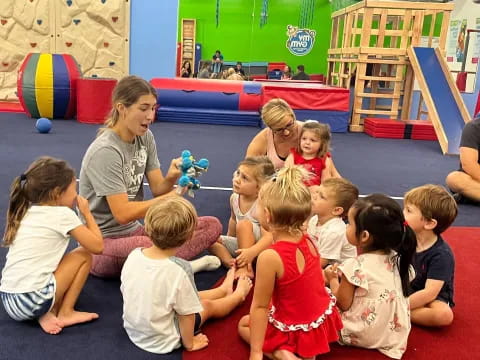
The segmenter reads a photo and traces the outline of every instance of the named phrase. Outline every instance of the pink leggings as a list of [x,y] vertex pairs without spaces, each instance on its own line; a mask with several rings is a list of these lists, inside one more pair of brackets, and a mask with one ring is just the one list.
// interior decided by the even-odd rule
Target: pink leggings
[[[104,238],[104,249],[102,254],[98,255],[93,255],[93,261],[90,273],[99,277],[119,277],[121,272],[122,267],[127,257],[132,250],[139,247],[149,247],[153,244],[150,239],[146,234],[143,227],[140,228],[124,237],[110,238]],[[208,248],[217,241],[222,231],[222,226],[219,220],[214,217],[206,216],[198,218],[198,223],[192,239],[180,247],[176,255],[181,258],[189,260]]]

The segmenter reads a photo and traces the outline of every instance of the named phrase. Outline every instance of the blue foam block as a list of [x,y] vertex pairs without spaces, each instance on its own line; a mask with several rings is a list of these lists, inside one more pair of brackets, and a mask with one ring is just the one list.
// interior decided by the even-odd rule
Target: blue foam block
[[304,110],[294,110],[297,119],[302,121],[311,119],[312,120],[316,120],[322,123],[329,124],[331,132],[344,133],[348,131],[348,128],[350,116],[350,112],[334,111],[326,111]]
[[201,123],[207,124],[230,125],[255,126],[260,126],[260,116],[258,112],[242,111],[214,110],[210,109],[184,108],[160,107],[157,113],[157,121],[172,122]]
[[157,89],[158,97],[158,102],[160,106],[184,108],[185,107],[211,109],[234,110],[239,110],[239,93],[232,93],[208,91],[186,90],[175,90]]

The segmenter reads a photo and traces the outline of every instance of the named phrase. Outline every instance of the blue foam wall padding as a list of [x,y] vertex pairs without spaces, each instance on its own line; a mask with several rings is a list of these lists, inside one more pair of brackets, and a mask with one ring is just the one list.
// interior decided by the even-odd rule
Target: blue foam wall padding
[[261,122],[259,112],[241,111],[234,111],[203,109],[181,108],[161,107],[157,112],[157,121],[170,122],[199,123],[209,124],[226,125],[259,126]]
[[462,130],[465,124],[459,108],[456,102],[435,52],[433,48],[414,47],[413,49],[417,57],[419,64],[438,114],[440,122],[448,140],[448,154],[458,154]]
[[162,89],[157,89],[158,97],[157,101],[160,106],[184,108],[186,106],[193,108],[212,109],[237,110],[239,109],[239,93],[232,93],[201,91],[170,90]]
[[344,133],[348,131],[348,128],[350,116],[350,112],[334,111],[326,111],[304,110],[294,110],[295,115],[297,119],[301,121],[308,120],[316,120],[323,123],[329,124],[331,132],[340,133]]
[[250,81],[244,81],[243,84],[243,92],[249,94],[255,94],[259,95],[262,94],[262,85],[260,82]]

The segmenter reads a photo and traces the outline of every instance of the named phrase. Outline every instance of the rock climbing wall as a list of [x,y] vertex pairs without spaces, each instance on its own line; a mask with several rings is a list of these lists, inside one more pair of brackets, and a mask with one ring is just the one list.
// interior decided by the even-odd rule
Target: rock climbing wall
[[17,72],[25,56],[30,52],[65,53],[73,55],[79,64],[84,77],[94,77],[119,78],[128,74],[129,64],[130,0],[0,0],[0,101],[17,99],[16,90]]

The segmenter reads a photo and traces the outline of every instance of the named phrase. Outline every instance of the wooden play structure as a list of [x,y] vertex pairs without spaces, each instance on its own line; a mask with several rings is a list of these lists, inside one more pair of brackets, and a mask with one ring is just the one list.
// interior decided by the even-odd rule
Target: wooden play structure
[[328,52],[328,73],[327,84],[348,88],[354,84],[354,101],[350,126],[350,131],[359,132],[363,131],[363,116],[380,116],[392,119],[408,119],[410,114],[414,77],[414,71],[409,60],[408,49],[415,46],[438,47],[442,55],[444,53],[450,16],[454,3],[439,3],[421,2],[364,0],[356,4],[332,13],[332,31],[330,48]]

